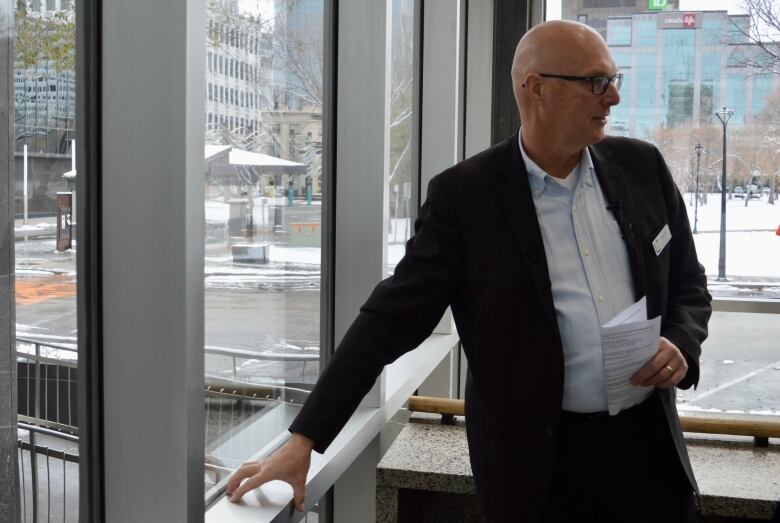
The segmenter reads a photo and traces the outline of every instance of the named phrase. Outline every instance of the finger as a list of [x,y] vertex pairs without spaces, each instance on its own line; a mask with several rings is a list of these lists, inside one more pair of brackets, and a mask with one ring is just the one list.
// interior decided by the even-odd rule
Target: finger
[[673,358],[663,365],[663,367],[655,374],[640,384],[643,386],[654,386],[658,387],[662,384],[672,379],[677,375],[682,375],[677,381],[678,382],[686,375],[688,366],[683,357]]
[[646,387],[656,386],[670,379],[677,371],[671,365],[667,364],[662,367],[659,371],[644,381],[639,384]]
[[648,386],[651,377],[662,371],[665,365],[671,365],[672,369],[677,369],[680,365],[677,360],[681,360],[681,364],[685,364],[684,358],[677,347],[666,338],[660,337],[658,343],[658,352],[645,365],[630,378],[630,382],[634,385],[639,385]]
[[249,463],[244,463],[232,474],[228,480],[226,487],[226,493],[230,496],[240,484],[242,480],[255,474],[259,471],[259,463],[253,463],[251,467]]
[[669,356],[659,351],[656,355],[652,358],[638,371],[630,378],[630,382],[634,385],[645,385],[648,380],[664,368],[664,365],[668,364]]
[[666,380],[656,385],[656,388],[664,389],[668,389],[673,387],[677,385],[685,376],[687,371],[682,369],[678,369],[675,373]]
[[236,502],[240,500],[245,493],[258,487],[267,482],[269,479],[264,468],[261,468],[260,472],[247,479],[235,490],[231,496],[231,501]]
[[293,485],[294,496],[293,500],[295,508],[300,512],[304,512],[305,506],[305,485]]

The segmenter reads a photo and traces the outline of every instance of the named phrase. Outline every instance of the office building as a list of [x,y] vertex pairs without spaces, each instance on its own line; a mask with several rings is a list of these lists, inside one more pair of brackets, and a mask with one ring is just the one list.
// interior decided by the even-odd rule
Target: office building
[[678,10],[679,0],[561,0],[562,19],[579,21],[593,27],[605,38],[607,33],[607,18],[617,16],[627,16],[648,11]]
[[[780,86],[780,76],[746,64],[745,59],[761,51],[749,43],[746,33],[750,19],[745,15],[729,15],[724,11],[689,12],[670,11],[658,13],[644,13],[608,18],[606,39],[614,59],[624,75],[620,104],[612,110],[611,132],[647,139],[658,129],[711,124],[714,112],[725,105],[735,112],[730,125],[737,126],[748,124],[766,107],[767,96]],[[780,49],[776,43],[770,43],[770,49]]]

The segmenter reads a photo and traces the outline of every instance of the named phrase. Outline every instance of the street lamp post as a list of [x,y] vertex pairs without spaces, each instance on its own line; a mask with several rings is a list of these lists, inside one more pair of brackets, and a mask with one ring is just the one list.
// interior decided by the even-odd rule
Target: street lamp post
[[727,133],[727,125],[734,112],[729,110],[725,106],[719,111],[714,113],[722,123],[723,131],[723,155],[721,185],[721,209],[720,240],[718,270],[718,274],[717,281],[726,281],[725,265],[726,233],[726,175],[727,169],[726,165],[727,153],[727,143],[726,139]]
[[703,151],[704,151],[704,147],[698,142],[694,148],[697,158],[696,176],[695,195],[695,203],[694,226],[693,233],[697,235],[698,208],[699,196],[699,183],[700,161],[700,157]]

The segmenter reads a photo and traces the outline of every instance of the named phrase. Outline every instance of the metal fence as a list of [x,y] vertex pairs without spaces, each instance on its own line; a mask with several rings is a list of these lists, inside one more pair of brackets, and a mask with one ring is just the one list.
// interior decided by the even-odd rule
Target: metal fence
[[20,480],[20,503],[22,511],[22,521],[36,523],[44,521],[78,522],[78,479],[79,471],[78,440],[77,436],[22,422],[18,422],[20,436],[17,442]]
[[16,338],[17,385],[18,455],[20,482],[20,505],[22,509],[22,521],[36,523],[44,521],[78,522],[78,419],[76,407],[77,359],[77,348],[26,338]]
[[78,421],[76,405],[77,399],[77,349],[71,347],[25,338],[16,338],[16,347],[18,398],[18,417],[19,421],[72,434],[78,434]]

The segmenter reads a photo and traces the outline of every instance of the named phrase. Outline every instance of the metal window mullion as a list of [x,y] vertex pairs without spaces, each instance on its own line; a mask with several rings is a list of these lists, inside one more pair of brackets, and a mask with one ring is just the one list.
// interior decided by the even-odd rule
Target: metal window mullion
[[205,0],[134,1],[102,0],[102,23],[113,30],[102,38],[101,104],[102,304],[102,344],[105,521],[202,521],[204,512],[203,473],[204,439],[204,303],[203,299],[204,227],[204,174]]
[[[336,87],[339,99],[350,102],[336,106],[336,169],[338,180],[335,192],[336,200],[333,247],[335,254],[334,281],[334,343],[339,342],[373,288],[384,276],[387,249],[386,238],[388,203],[390,87],[391,18],[389,0],[339,0],[338,5],[338,26]],[[380,407],[384,400],[384,372],[363,402],[364,406]]]
[[[89,523],[104,521],[103,492],[102,360],[101,356],[102,330],[101,258],[100,141],[101,136],[100,111],[102,96],[100,73],[102,47],[100,43],[102,31],[101,0],[84,0],[75,4],[76,34],[76,73],[75,77],[76,103],[79,108],[75,115],[76,141],[76,191],[79,196],[79,204],[76,208],[77,220],[77,288],[78,370],[76,376],[78,421],[79,425],[79,502],[78,511],[80,522]],[[73,423],[69,409],[69,424]]]

